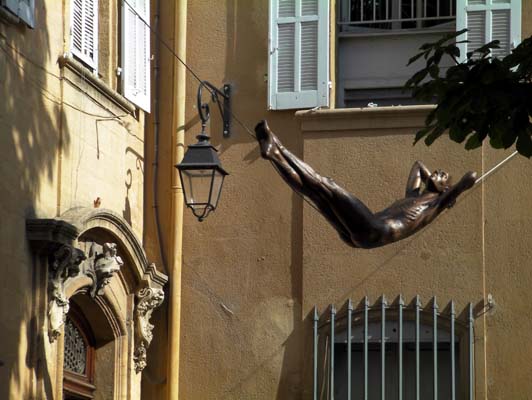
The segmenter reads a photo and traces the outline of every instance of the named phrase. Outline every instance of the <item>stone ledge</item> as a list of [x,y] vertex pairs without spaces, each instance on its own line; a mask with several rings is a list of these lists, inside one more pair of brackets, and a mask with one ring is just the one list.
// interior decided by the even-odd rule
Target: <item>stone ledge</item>
[[424,121],[429,112],[436,107],[433,105],[423,105],[421,106],[399,106],[367,108],[337,109],[309,111],[297,111],[294,116],[301,121],[301,129],[303,133],[314,132],[366,130],[409,128],[418,129],[424,127]]
[[14,24],[15,25],[20,23],[20,21],[19,17],[13,14],[7,10],[2,6],[0,6],[0,20],[10,24]]
[[110,87],[90,70],[67,53],[59,57],[58,62],[61,68],[67,67],[68,68],[88,81],[99,91],[116,104],[126,111],[132,114],[136,112],[137,108],[134,104],[118,93]]

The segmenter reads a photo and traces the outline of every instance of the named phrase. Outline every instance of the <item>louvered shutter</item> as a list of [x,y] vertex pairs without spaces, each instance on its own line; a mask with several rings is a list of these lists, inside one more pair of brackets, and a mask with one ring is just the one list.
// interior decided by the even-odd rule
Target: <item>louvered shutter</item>
[[328,106],[329,102],[329,0],[270,0],[269,47],[269,66],[268,105],[270,109],[287,109],[310,108],[318,106]]
[[72,12],[71,15],[71,53],[85,63],[95,71],[97,71],[98,61],[98,0],[72,0],[71,5]]
[[0,4],[9,10],[23,21],[30,27],[33,28],[35,27],[34,11],[35,6],[34,4],[34,0],[1,0]]
[[510,53],[512,49],[520,43],[521,39],[521,0],[457,0],[457,30],[467,28],[468,32],[460,36],[459,40],[467,39],[469,43],[460,44],[461,60],[465,60],[466,53],[472,51],[493,40],[500,40],[500,49],[494,49],[493,54],[498,57],[501,58]]
[[128,2],[133,8],[124,2],[122,8],[122,83],[124,96],[146,112],[150,112],[150,40],[149,29],[143,21],[149,24],[150,7],[149,0],[129,0]]

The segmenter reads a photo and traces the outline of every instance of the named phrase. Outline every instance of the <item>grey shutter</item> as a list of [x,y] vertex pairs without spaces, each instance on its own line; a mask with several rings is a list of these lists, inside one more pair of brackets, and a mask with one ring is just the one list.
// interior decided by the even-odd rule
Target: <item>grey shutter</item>
[[145,23],[149,23],[150,19],[150,7],[149,0],[132,0],[127,2],[134,8],[123,2],[122,9],[122,76],[123,92],[124,96],[136,105],[147,112],[150,112],[150,32]]
[[71,5],[72,10],[71,15],[71,53],[85,63],[95,71],[97,71],[98,57],[98,0],[72,0]]
[[0,4],[22,20],[24,22],[31,28],[35,28],[35,16],[34,18],[35,0],[1,0]]
[[465,60],[467,52],[472,51],[493,40],[500,40],[500,49],[493,50],[493,55],[501,58],[510,53],[511,49],[519,44],[521,40],[521,0],[457,0],[457,30],[467,28],[468,32],[458,38],[461,40],[466,39],[469,43],[460,44],[461,56],[461,61]]
[[320,106],[328,106],[329,100],[329,0],[270,0],[269,40],[270,44],[268,98],[268,105],[270,109],[286,109],[309,108]]

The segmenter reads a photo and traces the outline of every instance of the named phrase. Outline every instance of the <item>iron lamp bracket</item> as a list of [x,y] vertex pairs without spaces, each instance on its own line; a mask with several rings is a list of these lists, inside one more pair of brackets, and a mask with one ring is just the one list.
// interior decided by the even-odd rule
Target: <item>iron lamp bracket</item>
[[211,95],[211,100],[217,104],[223,123],[223,137],[227,138],[231,136],[231,121],[232,117],[231,106],[231,84],[224,84],[221,90],[219,89],[208,81],[202,81],[198,87],[197,100],[198,113],[202,123],[202,133],[204,133],[206,124],[210,117],[210,108],[208,103],[202,101],[202,91],[205,86]]

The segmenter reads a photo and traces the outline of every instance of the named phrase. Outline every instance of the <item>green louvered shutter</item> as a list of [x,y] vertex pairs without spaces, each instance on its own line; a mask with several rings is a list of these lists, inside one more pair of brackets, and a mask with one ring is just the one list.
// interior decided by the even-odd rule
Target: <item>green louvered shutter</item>
[[469,43],[460,44],[461,55],[461,59],[465,61],[466,53],[472,51],[493,40],[500,40],[500,49],[494,49],[493,54],[498,57],[501,58],[510,53],[512,49],[520,43],[521,39],[521,0],[457,0],[457,31],[462,29],[467,28],[468,32],[460,36],[459,40],[467,39]]
[[329,0],[270,0],[270,13],[268,106],[270,110],[310,108],[329,105]]

